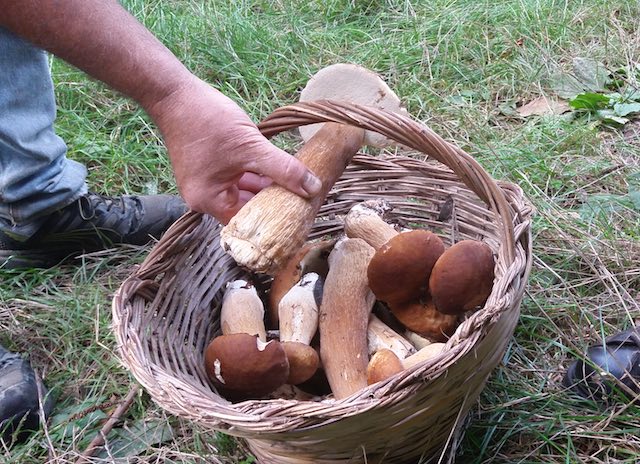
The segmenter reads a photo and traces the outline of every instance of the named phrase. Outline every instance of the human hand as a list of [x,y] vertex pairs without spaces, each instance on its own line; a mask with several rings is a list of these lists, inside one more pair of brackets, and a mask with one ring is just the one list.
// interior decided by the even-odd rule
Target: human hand
[[195,78],[147,110],[156,122],[163,135],[169,154],[180,193],[189,207],[196,211],[209,214],[226,224],[249,199],[272,181],[304,197],[311,197],[319,192],[322,184],[304,165],[294,157],[270,143],[260,132],[244,111],[230,99],[201,80]]

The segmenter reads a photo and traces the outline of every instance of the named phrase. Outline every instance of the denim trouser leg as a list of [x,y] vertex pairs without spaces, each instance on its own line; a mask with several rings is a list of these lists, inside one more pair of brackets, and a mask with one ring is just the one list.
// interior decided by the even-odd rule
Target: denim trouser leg
[[55,134],[53,126],[56,114],[56,108],[51,77],[46,53],[0,27],[0,229],[13,235],[27,237],[33,234],[41,224],[42,216],[70,203],[86,192],[86,170],[84,166],[66,157],[66,146],[62,139]]

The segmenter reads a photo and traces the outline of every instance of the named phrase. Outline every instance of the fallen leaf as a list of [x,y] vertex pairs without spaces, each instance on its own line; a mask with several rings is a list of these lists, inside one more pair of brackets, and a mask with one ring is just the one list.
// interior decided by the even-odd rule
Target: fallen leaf
[[640,103],[636,102],[632,103],[616,103],[614,106],[614,110],[617,115],[623,117],[632,114],[636,113],[640,113]]
[[575,77],[590,91],[596,92],[605,90],[606,86],[610,81],[610,73],[603,63],[593,59],[581,57],[575,57],[573,60],[573,69]]
[[551,88],[559,97],[567,99],[573,98],[577,95],[586,91],[586,87],[576,78],[570,74],[562,73],[551,75]]
[[537,115],[558,115],[566,112],[570,109],[567,101],[548,98],[544,96],[541,96],[521,106],[516,110],[519,115],[523,117],[527,117]]
[[551,86],[555,93],[562,98],[570,99],[581,93],[588,92],[600,92],[605,90],[607,85],[611,82],[610,73],[602,63],[593,59],[581,57],[575,57],[572,62],[572,72],[561,72],[550,76]]

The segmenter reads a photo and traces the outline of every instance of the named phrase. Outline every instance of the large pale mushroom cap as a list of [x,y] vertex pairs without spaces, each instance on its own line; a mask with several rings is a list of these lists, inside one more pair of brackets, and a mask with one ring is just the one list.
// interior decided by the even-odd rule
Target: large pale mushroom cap
[[[300,102],[319,100],[334,100],[371,106],[391,112],[406,112],[398,97],[384,81],[375,73],[363,67],[353,64],[339,63],[324,68],[319,71],[310,79],[300,95]],[[364,141],[366,145],[384,147],[395,143],[375,132],[366,131]],[[300,127],[300,133],[305,141],[309,140],[319,129],[322,124],[315,124]]]

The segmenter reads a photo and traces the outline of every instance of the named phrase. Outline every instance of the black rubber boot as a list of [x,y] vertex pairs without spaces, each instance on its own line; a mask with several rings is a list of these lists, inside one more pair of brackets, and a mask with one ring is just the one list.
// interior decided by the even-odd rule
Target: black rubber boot
[[25,439],[31,431],[36,430],[40,423],[40,412],[38,390],[39,386],[43,397],[43,411],[46,419],[53,408],[53,400],[46,390],[41,381],[35,374],[29,363],[19,355],[9,352],[0,345],[0,438],[6,446],[10,446]]
[[[584,360],[575,361],[568,369],[563,380],[563,384],[582,397],[602,403],[611,403],[615,398],[614,390],[620,392],[622,396],[630,399],[631,394],[636,395],[640,393],[640,336],[639,327],[616,334],[607,338],[604,344],[591,346],[587,351]],[[602,371],[623,383],[624,387],[616,386],[616,380],[601,376]]]
[[44,268],[53,266],[68,258],[87,252],[102,250],[117,244],[143,245],[153,238],[159,238],[171,224],[188,210],[180,197],[168,195],[131,196],[111,197],[88,193],[73,203],[49,215],[36,234],[24,241],[0,231],[0,269]]

